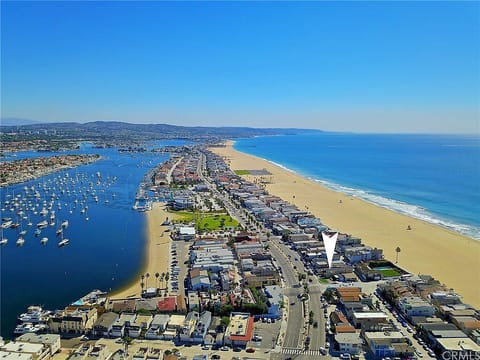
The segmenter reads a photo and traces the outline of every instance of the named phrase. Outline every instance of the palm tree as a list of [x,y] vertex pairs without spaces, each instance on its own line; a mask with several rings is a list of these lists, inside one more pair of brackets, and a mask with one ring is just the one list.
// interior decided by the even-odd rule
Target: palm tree
[[159,272],[156,272],[155,274],[157,286],[158,289],[158,279],[160,275]]
[[396,263],[398,263],[398,255],[401,251],[400,247],[398,247],[395,249],[396,253]]
[[169,276],[169,272],[166,272],[165,276],[165,280],[168,284]]
[[165,272],[162,272],[160,279],[161,283],[162,283],[162,287],[163,287],[163,283],[165,276]]
[[146,278],[146,282],[145,280],[146,286],[147,288],[148,286],[147,285],[147,281],[150,276],[150,274],[148,272],[145,274]]
[[141,288],[143,294],[144,280],[145,276],[142,274],[141,277]]

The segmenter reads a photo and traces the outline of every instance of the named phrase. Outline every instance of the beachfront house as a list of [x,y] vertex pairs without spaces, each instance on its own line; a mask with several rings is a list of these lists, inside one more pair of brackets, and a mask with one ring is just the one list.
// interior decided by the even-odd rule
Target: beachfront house
[[93,326],[92,332],[95,337],[108,337],[111,330],[113,326],[116,322],[120,316],[116,313],[112,312],[106,312],[99,317]]

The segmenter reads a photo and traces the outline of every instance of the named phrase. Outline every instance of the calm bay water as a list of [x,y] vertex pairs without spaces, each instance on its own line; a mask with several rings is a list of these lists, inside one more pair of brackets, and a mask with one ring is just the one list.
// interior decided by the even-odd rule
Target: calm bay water
[[[28,305],[39,304],[48,309],[62,308],[94,289],[108,290],[119,288],[133,279],[140,269],[143,256],[145,237],[144,230],[145,214],[131,210],[138,186],[146,172],[158,164],[168,159],[168,155],[151,153],[120,153],[115,149],[95,149],[85,144],[80,150],[60,153],[94,153],[102,155],[102,161],[55,173],[36,180],[0,189],[2,206],[5,200],[20,194],[25,194],[24,186],[30,187],[34,185],[38,190],[38,183],[55,184],[68,173],[70,178],[84,179],[82,185],[79,180],[71,189],[87,187],[91,181],[98,197],[98,204],[88,193],[86,198],[88,207],[85,213],[81,213],[80,205],[73,207],[73,196],[61,195],[58,185],[54,191],[59,197],[53,208],[57,219],[62,220],[69,219],[69,225],[65,232],[65,237],[71,240],[69,245],[59,248],[55,230],[60,226],[49,226],[37,237],[33,234],[37,223],[45,218],[40,215],[29,214],[29,219],[23,222],[21,229],[27,230],[24,247],[17,247],[15,243],[20,230],[8,229],[3,231],[3,236],[9,239],[8,244],[0,248],[1,265],[0,292],[0,310],[1,336],[10,338],[16,323],[16,317],[25,310]],[[55,153],[19,152],[14,159],[56,155]],[[6,207],[1,216],[16,219],[16,211],[12,212]],[[156,145],[182,145],[185,141],[166,141]],[[50,239],[45,246],[40,244],[40,239],[45,236]],[[98,179],[97,172],[100,172],[100,182],[107,185],[95,185]],[[50,198],[41,191],[42,196],[41,200]],[[32,222],[34,226],[27,227],[28,220]],[[57,208],[60,201],[61,209]]]
[[315,180],[332,189],[346,193],[401,213],[452,229],[473,238],[480,239],[480,136],[354,134],[338,133],[321,133],[290,136],[259,137],[239,140],[235,145],[235,149],[263,158]]

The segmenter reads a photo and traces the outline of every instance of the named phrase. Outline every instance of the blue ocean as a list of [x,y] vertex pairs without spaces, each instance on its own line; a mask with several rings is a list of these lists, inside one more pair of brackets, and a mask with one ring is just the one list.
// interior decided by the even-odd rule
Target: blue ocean
[[[136,192],[145,173],[158,164],[168,159],[169,155],[149,152],[137,153],[121,153],[114,149],[96,149],[85,143],[79,150],[57,153],[20,152],[1,160],[6,160],[74,153],[92,153],[101,155],[102,159],[98,162],[59,172],[31,181],[0,189],[2,209],[2,218],[8,217],[23,224],[19,228],[2,230],[2,237],[7,238],[9,243],[0,247],[0,310],[1,336],[11,338],[18,314],[26,311],[26,307],[33,304],[39,304],[50,310],[62,308],[95,288],[107,291],[120,288],[135,278],[140,270],[144,253],[145,236],[144,232],[145,214],[132,210]],[[40,235],[35,235],[36,224],[44,219],[50,221],[48,216],[44,217],[31,211],[25,213],[28,218],[23,220],[17,215],[20,208],[25,208],[26,201],[32,201],[32,186],[40,195],[40,206],[35,210],[41,210],[43,200],[48,204],[55,198],[53,208],[57,223],[42,230]],[[64,231],[64,236],[70,240],[69,246],[58,247],[59,237],[56,232],[62,220],[68,220],[68,227]],[[15,246],[20,230],[26,230],[24,246]],[[181,145],[186,141],[166,141],[151,146],[160,147],[164,145]],[[13,199],[27,199],[17,209],[13,204]],[[40,240],[48,237],[48,242],[43,246]],[[94,200],[93,191],[99,200]]]
[[475,239],[480,239],[480,136],[428,135],[411,135],[327,133],[311,133],[288,136],[259,137],[239,140],[234,146],[237,150],[263,158],[318,182],[327,187],[367,201],[403,214],[445,227]]

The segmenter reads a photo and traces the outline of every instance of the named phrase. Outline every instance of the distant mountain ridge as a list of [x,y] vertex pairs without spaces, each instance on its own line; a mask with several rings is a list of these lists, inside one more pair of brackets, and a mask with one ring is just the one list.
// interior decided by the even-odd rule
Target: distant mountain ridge
[[0,126],[17,126],[26,125],[39,124],[44,122],[29,119],[12,117],[7,117],[5,118],[1,118],[0,121]]
[[138,136],[143,135],[149,137],[155,137],[159,135],[165,135],[183,137],[202,137],[206,136],[221,137],[247,137],[265,135],[295,134],[309,132],[321,132],[321,130],[290,128],[262,128],[240,127],[219,127],[197,126],[193,127],[165,124],[135,124],[117,121],[96,121],[84,123],[67,122],[53,123],[43,123],[35,122],[28,124],[22,124],[8,125],[4,123],[3,118],[0,128],[5,131],[16,129],[21,129],[26,131],[47,130],[55,130],[63,133],[72,135],[76,134],[86,136],[97,136],[101,135],[120,136]]

